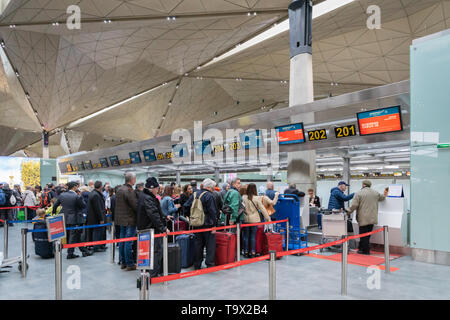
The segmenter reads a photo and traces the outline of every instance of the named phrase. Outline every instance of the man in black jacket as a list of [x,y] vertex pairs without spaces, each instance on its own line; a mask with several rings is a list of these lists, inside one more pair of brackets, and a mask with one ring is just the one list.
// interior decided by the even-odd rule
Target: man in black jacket
[[[106,219],[105,212],[106,211],[104,198],[102,192],[102,181],[96,181],[94,185],[94,189],[89,195],[87,207],[87,225],[91,225],[104,224]],[[92,241],[97,241],[106,240],[106,230],[103,226],[99,228],[87,229],[92,236]],[[102,252],[106,250],[105,245],[95,245],[94,248],[94,252]],[[88,238],[91,240],[91,237]]]
[[[204,225],[199,227],[194,227],[194,229],[200,229],[216,227],[217,224],[218,210],[215,197],[213,193],[214,191],[215,182],[209,178],[202,181],[202,189],[196,192],[196,198],[200,198],[205,216]],[[194,266],[195,270],[201,269],[201,267],[203,260],[203,252],[206,245],[206,257],[205,262],[207,267],[211,267],[215,265],[215,256],[216,240],[215,231],[208,231],[208,232],[195,233],[195,245]]]
[[289,186],[289,188],[284,191],[284,194],[291,194],[295,195],[300,198],[304,197],[305,195],[305,193],[297,189],[295,184],[291,183]]
[[[85,206],[84,202],[79,194],[77,194],[78,187],[78,183],[74,182],[68,182],[68,192],[62,193],[58,198],[53,207],[52,214],[55,215],[59,206],[62,206],[61,213],[63,213],[65,218],[66,228],[82,226],[83,220],[82,211]],[[67,230],[67,243],[72,244],[81,242],[81,235],[82,231],[78,229],[76,230]],[[78,255],[74,254],[74,248],[68,248],[68,254],[67,259],[71,259],[79,257]],[[83,258],[92,254],[84,247],[79,247],[79,250],[82,252]]]
[[[159,200],[156,197],[159,190],[159,184],[155,177],[151,177],[146,180],[144,191],[139,193],[137,217],[137,229],[139,230],[154,229],[155,234],[165,233],[169,234],[170,230],[166,227],[166,219],[162,212]],[[154,264],[153,269],[150,274],[151,277],[156,277],[163,272],[162,267],[162,261],[163,257],[162,250],[162,238],[154,238]]]

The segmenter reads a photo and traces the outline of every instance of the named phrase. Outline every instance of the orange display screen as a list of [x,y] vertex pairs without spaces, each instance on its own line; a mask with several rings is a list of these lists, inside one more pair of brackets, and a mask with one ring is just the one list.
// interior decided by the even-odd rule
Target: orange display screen
[[392,107],[370,111],[358,113],[358,122],[360,135],[367,135],[400,131],[402,131],[401,111],[400,106],[395,106],[397,107]]

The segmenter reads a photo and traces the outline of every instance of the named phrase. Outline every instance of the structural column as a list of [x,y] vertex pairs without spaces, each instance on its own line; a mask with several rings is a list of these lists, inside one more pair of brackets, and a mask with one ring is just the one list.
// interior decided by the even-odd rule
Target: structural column
[[[343,181],[344,181],[349,184],[350,184],[351,175],[350,168],[350,158],[348,157],[344,157],[343,160]],[[349,186],[346,191],[347,196],[349,193],[350,195],[350,187],[352,186]]]
[[[291,56],[290,65],[290,80],[289,105],[292,106],[309,103],[314,101],[312,58],[312,5],[310,0],[299,0],[293,2],[289,7],[290,31],[290,52]],[[307,189],[316,187],[316,155],[315,151],[300,151],[288,154],[288,162],[287,177],[289,183],[295,183],[298,189],[306,193]],[[291,123],[303,122],[306,126],[306,124],[314,123],[314,113],[307,113],[291,117]]]
[[182,171],[178,170],[176,172],[176,183],[177,185],[181,185],[181,172]]
[[49,136],[48,132],[44,130],[43,133],[43,147],[42,158],[45,159],[49,159]]
[[219,168],[215,168],[215,180],[218,185],[220,182],[220,172]]

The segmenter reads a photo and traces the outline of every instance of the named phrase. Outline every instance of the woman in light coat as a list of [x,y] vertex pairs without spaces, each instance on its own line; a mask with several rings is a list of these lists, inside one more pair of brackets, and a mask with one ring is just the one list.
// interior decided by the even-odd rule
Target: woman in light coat
[[[27,186],[22,198],[23,200],[23,206],[28,207],[34,207],[38,205],[39,204],[34,193],[33,187],[29,186]],[[27,208],[27,215],[26,219],[29,220],[33,219],[36,215],[34,209]]]
[[[258,196],[257,188],[255,184],[252,183],[247,186],[246,193],[242,198],[245,208],[244,223],[249,224],[257,223],[261,222],[260,212],[266,221],[271,221],[270,217],[266,209],[263,204],[262,200],[262,196]],[[257,226],[251,226],[249,227],[243,227],[243,238],[244,256],[249,257],[256,257],[256,236]],[[250,241],[251,255],[249,255],[248,251]]]

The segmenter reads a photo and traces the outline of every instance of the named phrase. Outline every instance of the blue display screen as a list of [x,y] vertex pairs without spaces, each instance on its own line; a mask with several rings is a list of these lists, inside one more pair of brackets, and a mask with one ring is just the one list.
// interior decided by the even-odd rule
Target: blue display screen
[[141,163],[141,159],[140,154],[137,150],[137,152],[131,152],[129,153],[130,159],[132,164],[136,164]]
[[145,161],[148,162],[152,162],[157,161],[156,154],[154,149],[148,149],[143,151]]
[[173,153],[175,157],[180,157],[180,158],[188,156],[189,154],[187,146],[187,144],[185,143],[181,144],[173,145],[172,147]]
[[83,162],[79,162],[77,165],[80,171],[81,170],[85,170],[85,167]]
[[194,144],[195,153],[198,155],[210,155],[211,153],[211,141],[209,140],[204,140],[202,141],[195,141]]
[[102,168],[106,168],[109,167],[109,162],[108,164],[107,158],[100,158],[99,161],[101,165]]
[[87,170],[91,170],[93,169],[92,164],[93,163],[89,160],[84,162],[85,166],[86,171]]
[[120,162],[119,161],[118,156],[110,156],[109,158],[111,165],[111,166],[115,167],[113,166],[120,166]]
[[240,138],[241,144],[245,149],[249,149],[263,147],[263,139],[262,134],[260,130],[251,130],[253,131],[244,132],[240,134]]

